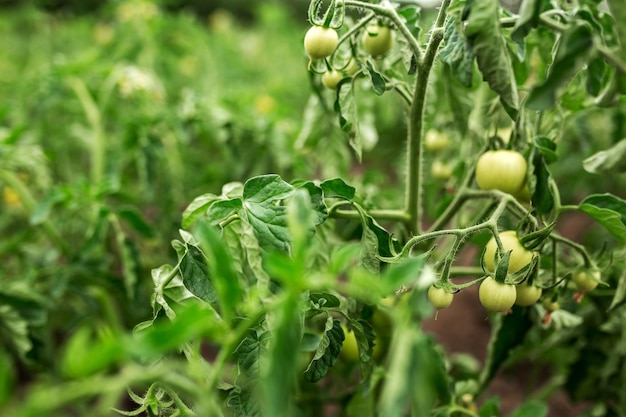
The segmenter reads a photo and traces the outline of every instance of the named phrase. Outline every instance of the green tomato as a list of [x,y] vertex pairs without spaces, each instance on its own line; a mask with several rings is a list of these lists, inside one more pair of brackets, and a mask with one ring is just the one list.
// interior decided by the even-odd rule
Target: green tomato
[[487,190],[499,190],[506,193],[515,194],[521,191],[526,182],[527,163],[523,156],[518,152],[510,150],[497,150],[495,151],[488,151],[481,155],[477,162],[475,175],[477,184],[480,189]]
[[[512,251],[509,259],[508,273],[514,273],[523,268],[531,262],[533,257],[533,252],[524,248],[518,239],[515,231],[510,230],[501,232],[499,234],[505,252]],[[488,271],[495,272],[494,256],[497,249],[497,244],[494,236],[486,245],[483,260],[483,261]]]
[[431,129],[426,132],[424,139],[424,145],[427,150],[434,153],[440,152],[448,148],[450,144],[450,140],[447,134],[438,131],[434,129]]
[[589,271],[583,270],[576,273],[573,277],[573,281],[579,290],[585,292],[589,292],[595,289],[599,283],[601,278],[601,274],[600,271]]
[[338,45],[338,33],[333,29],[320,26],[312,26],[307,32],[304,39],[304,46],[307,54],[312,60],[325,58],[333,54]]
[[358,71],[359,69],[359,65],[355,58],[350,58],[350,60],[346,66],[344,70],[347,75],[351,77],[355,75]]
[[431,174],[435,179],[443,181],[448,180],[452,176],[453,170],[452,166],[439,160],[435,160],[431,166]]
[[481,283],[479,289],[479,299],[484,308],[488,311],[495,312],[501,312],[509,310],[514,305],[516,298],[516,289],[514,285],[497,282],[493,277],[486,277]]
[[395,41],[395,33],[388,27],[377,24],[367,25],[365,32],[364,30],[362,41],[364,50],[370,55],[375,58],[381,57],[391,50]]
[[345,338],[343,342],[342,349],[340,353],[340,357],[345,361],[350,363],[359,362],[360,358],[357,340],[354,332],[350,330],[344,325],[341,326],[344,332]]
[[343,78],[342,72],[335,70],[331,70],[326,72],[322,76],[322,84],[327,88],[332,90],[336,90],[339,83]]
[[431,285],[428,290],[428,298],[432,305],[437,309],[443,309],[449,307],[453,301],[454,295],[448,292],[442,288],[438,288],[433,285]]
[[550,298],[547,298],[542,301],[542,306],[549,312],[553,312],[559,309],[560,307],[560,303],[559,305],[558,301],[554,301]]
[[516,286],[516,297],[515,304],[523,307],[530,306],[534,304],[538,301],[542,294],[542,289],[533,285],[530,285],[526,282]]

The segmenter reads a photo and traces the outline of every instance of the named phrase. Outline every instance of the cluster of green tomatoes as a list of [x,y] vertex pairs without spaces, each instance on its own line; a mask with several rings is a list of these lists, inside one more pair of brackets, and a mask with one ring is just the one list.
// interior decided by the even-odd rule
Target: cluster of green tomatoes
[[[512,195],[521,201],[529,201],[530,197],[526,181],[527,163],[523,155],[517,151],[500,149],[487,151],[480,156],[476,164],[475,177],[478,187],[483,190],[498,190]],[[498,247],[495,237],[492,237],[485,247],[481,263],[489,275],[480,282],[479,299],[485,310],[493,312],[506,312],[515,305],[526,307],[538,303],[544,290],[527,279],[517,285],[499,282],[493,277],[496,267],[496,260],[502,257],[498,252]],[[510,252],[507,274],[515,274],[530,265],[537,253],[524,248],[515,230],[498,232],[504,252]],[[599,284],[601,276],[600,271],[582,269],[573,274],[572,279],[580,293],[592,291]],[[435,284],[429,288],[428,297],[435,308],[440,309],[447,308],[453,302],[454,294]],[[551,297],[544,297],[542,304],[548,313],[559,309],[559,302]]]
[[[304,39],[304,48],[311,61],[330,57],[337,49],[339,42],[339,37],[335,29],[318,25],[314,25],[307,32]],[[386,55],[393,47],[395,43],[395,34],[393,30],[387,26],[377,23],[366,26],[361,39],[363,48],[365,52],[374,58],[380,58]],[[334,69],[327,63],[327,70],[321,74],[322,83],[327,89],[335,90],[342,79],[346,76],[354,76],[358,70],[358,65],[354,59],[350,59],[345,68],[340,69]]]

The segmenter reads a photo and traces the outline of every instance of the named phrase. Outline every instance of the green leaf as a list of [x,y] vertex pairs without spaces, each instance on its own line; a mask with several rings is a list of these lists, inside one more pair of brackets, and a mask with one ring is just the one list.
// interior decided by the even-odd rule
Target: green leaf
[[365,67],[365,71],[370,78],[372,84],[372,88],[376,95],[381,96],[385,91],[385,82],[383,78],[376,70],[370,61],[368,60]]
[[341,128],[348,136],[350,146],[355,152],[358,161],[362,161],[362,155],[364,143],[361,129],[368,126],[363,124],[359,117],[359,113],[357,104],[356,93],[353,82],[345,82],[338,85],[337,95],[334,105],[334,110],[339,116],[339,123]]
[[477,63],[485,81],[489,84],[490,88],[499,95],[501,103],[511,119],[516,120],[519,107],[519,99],[511,59],[508,53],[506,42],[502,34],[499,21],[499,0],[468,1],[466,10],[467,22],[465,29],[465,34],[477,59]]
[[346,184],[343,180],[339,178],[327,180],[320,184],[324,194],[324,198],[341,198],[347,200],[353,200],[355,196],[356,190],[355,188]]
[[311,202],[312,207],[315,215],[315,225],[319,225],[323,223],[328,217],[328,210],[324,202],[324,192],[322,188],[316,185],[313,182],[309,181],[304,183],[296,186],[299,188],[305,189],[309,194]]
[[579,210],[585,213],[602,225],[615,237],[622,243],[626,243],[626,201],[611,194],[598,194],[591,195],[584,199],[578,207]]
[[121,360],[126,354],[122,341],[112,333],[102,332],[99,336],[94,335],[94,331],[89,327],[85,326],[78,329],[72,336],[65,347],[65,351],[61,363],[61,368],[64,375],[71,378],[83,378],[105,370]]
[[270,328],[271,338],[266,356],[262,358],[261,369],[261,379],[260,390],[261,408],[264,416],[279,416],[286,415],[296,384],[296,374],[299,351],[297,348],[301,343],[302,332],[301,311],[298,294],[289,294],[277,307],[276,314]]
[[588,56],[593,44],[592,33],[590,27],[586,24],[574,24],[563,33],[547,76],[546,80],[532,89],[527,98],[526,105],[529,109],[538,110],[546,110],[552,108],[556,103],[558,89],[571,79],[575,73],[581,69]]
[[517,409],[510,417],[545,417],[548,413],[548,407],[546,403],[530,400],[532,401],[526,402]]
[[117,213],[120,219],[124,220],[131,228],[146,238],[150,238],[154,236],[154,233],[152,228],[144,219],[137,209],[132,207],[128,207],[118,211]]
[[293,186],[284,181],[277,175],[264,175],[249,179],[244,185],[243,200],[243,206],[244,210],[240,213],[252,227],[261,248],[267,251],[276,250],[283,252],[287,252],[289,248],[290,238],[287,226],[286,207],[277,203],[291,196],[295,190]]
[[511,39],[518,43],[522,43],[531,30],[537,26],[539,22],[539,16],[541,8],[541,0],[524,0],[522,3],[518,18],[511,34]]
[[456,28],[456,22],[454,18],[450,18],[446,24],[444,34],[444,46],[441,50],[439,56],[442,62],[446,63],[450,68],[452,76],[465,87],[469,89],[472,85],[473,79],[474,62],[475,56],[470,45],[464,37],[460,35]]
[[345,336],[339,321],[329,316],[325,325],[325,329],[312,361],[304,372],[304,379],[309,382],[317,382],[323,378],[327,373],[329,369],[333,367],[337,357],[341,351]]
[[262,348],[261,339],[259,335],[259,331],[255,329],[249,329],[246,334],[233,353],[233,357],[238,365],[239,373],[242,373],[250,378],[257,379],[259,376],[259,365],[261,357]]
[[240,286],[238,274],[236,273],[232,257],[226,244],[213,228],[205,223],[199,223],[198,231],[198,235],[201,245],[208,259],[208,264],[211,272],[212,282],[215,288],[220,304],[220,310],[221,314],[228,323],[236,312],[236,308],[242,299],[242,290]]
[[536,149],[542,154],[546,164],[550,164],[559,159],[556,152],[557,146],[555,142],[549,138],[544,136],[537,136],[532,139]]
[[219,197],[213,194],[203,194],[203,195],[196,197],[186,208],[183,213],[182,218],[182,227],[186,229],[190,226],[199,218],[205,214],[209,206],[220,199]]
[[610,173],[620,174],[626,172],[626,138],[621,140],[616,144],[610,148],[596,153],[593,155],[583,160],[583,167],[588,172],[596,174],[612,174]]
[[500,408],[500,401],[498,397],[492,397],[484,403],[479,412],[479,417],[501,417]]
[[48,191],[46,195],[35,207],[31,214],[30,221],[30,225],[39,225],[48,220],[52,212],[53,208],[57,205],[65,202],[72,197],[70,193],[67,190],[60,187],[55,187]]
[[550,179],[551,175],[544,157],[537,147],[532,151],[531,158],[532,163],[531,168],[533,174],[531,177],[535,180],[534,189],[532,187],[532,203],[538,213],[543,214],[548,213],[554,208],[554,198],[550,185]]
[[212,204],[210,206],[206,212],[206,218],[211,224],[215,225],[219,223],[243,208],[243,201],[239,198],[235,198],[233,199],[216,201]]
[[623,23],[626,21],[626,9],[622,0],[607,0],[608,5],[615,22],[614,26],[618,36],[620,47],[621,53],[617,56],[626,57],[626,28]]
[[27,353],[31,350],[33,346],[28,334],[28,323],[16,310],[8,305],[0,305],[0,329],[2,332],[3,337],[0,342],[0,346],[10,350],[18,354],[21,359],[25,361]]
[[372,325],[368,322],[364,320],[350,320],[350,327],[354,334],[357,344],[359,355],[359,366],[362,380],[368,380],[371,374],[374,365],[373,360],[373,349],[376,338]]
[[[393,264],[387,269],[381,279],[390,292],[395,291],[405,285],[412,284],[422,277],[422,273],[426,264],[426,258],[419,256],[415,257],[409,258],[402,262]],[[432,283],[428,283],[428,286]]]
[[328,293],[311,293],[309,296],[310,301],[313,303],[316,309],[329,308],[339,308],[341,303],[338,297]]
[[209,271],[207,261],[204,255],[198,247],[189,243],[185,243],[186,251],[180,261],[180,271],[183,283],[188,290],[197,297],[208,302],[212,305],[216,305],[218,301],[218,297],[213,284],[209,275]]
[[488,354],[484,368],[480,376],[480,387],[479,392],[482,392],[489,384],[502,364],[506,361],[512,349],[513,349],[522,343],[527,333],[532,328],[532,322],[528,316],[526,309],[514,306],[511,314],[504,315],[498,314],[495,318],[488,350]]

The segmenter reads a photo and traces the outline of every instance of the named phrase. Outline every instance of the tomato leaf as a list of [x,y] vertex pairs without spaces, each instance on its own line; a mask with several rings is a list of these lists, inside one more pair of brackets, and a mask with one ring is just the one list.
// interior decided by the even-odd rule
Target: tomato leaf
[[0,329],[2,332],[3,338],[3,342],[8,344],[7,348],[11,348],[18,353],[19,357],[25,360],[26,356],[33,346],[28,334],[28,322],[12,307],[6,304],[2,304],[0,307]]
[[370,60],[367,60],[365,67],[365,71],[370,78],[372,82],[372,88],[376,95],[381,96],[385,91],[385,82],[383,78],[376,70],[372,64]]
[[599,194],[591,195],[584,199],[578,207],[579,210],[585,213],[602,225],[615,237],[622,243],[626,243],[626,201],[608,193],[606,194]]
[[299,351],[297,347],[301,344],[302,327],[301,310],[299,294],[289,293],[287,297],[276,307],[274,319],[270,322],[271,342],[261,362],[260,375],[261,384],[259,384],[261,408],[264,416],[276,416],[281,415],[287,410],[295,388],[297,363]]
[[545,417],[548,413],[548,406],[543,402],[535,401],[531,400],[521,405],[510,417]]
[[583,160],[583,167],[588,172],[596,174],[621,173],[626,172],[626,137],[610,148],[596,153],[593,155]]
[[479,412],[479,417],[501,417],[500,408],[500,399],[497,397],[492,397],[484,403]]
[[522,3],[518,18],[511,34],[511,39],[518,43],[522,43],[531,30],[537,26],[539,22],[539,18],[542,2],[539,0],[524,0]]
[[447,21],[444,32],[444,45],[439,54],[440,59],[450,67],[451,73],[455,79],[461,83],[464,87],[469,88],[472,86],[473,78],[474,62],[475,56],[470,45],[464,37],[457,31],[455,18],[452,18]]
[[[169,265],[165,265],[152,270],[152,278],[155,288],[151,303],[153,311],[153,318],[157,318],[162,308],[169,319],[175,318],[176,314],[174,310],[170,305],[169,300],[177,304],[182,302],[187,299],[195,297],[185,286],[179,274]],[[169,278],[173,275],[176,275],[172,278]]]
[[243,210],[239,213],[252,227],[259,242],[259,246],[267,251],[275,250],[286,252],[289,247],[290,237],[287,229],[286,206],[275,204],[289,197],[296,191],[294,187],[281,179],[278,175],[264,175],[249,179],[244,185],[243,198]]
[[310,301],[311,301],[316,309],[329,308],[336,308],[340,307],[340,300],[335,296],[331,294],[327,293],[311,293],[309,296]]
[[333,366],[341,350],[345,336],[339,320],[334,319],[330,315],[326,321],[324,333],[321,338],[313,359],[303,374],[306,381],[315,383],[322,379]]
[[240,198],[233,199],[216,201],[212,204],[210,206],[206,212],[206,217],[210,224],[215,225],[224,220],[239,210],[243,208],[243,202]]
[[182,227],[186,229],[192,224],[199,218],[205,214],[209,206],[220,199],[218,196],[208,193],[210,194],[204,194],[197,197],[187,206],[183,213],[182,218]]
[[197,246],[187,242],[185,244],[186,250],[180,261],[180,272],[182,276],[183,283],[188,290],[197,297],[209,303],[215,307],[218,302],[217,294],[213,283],[210,279],[208,265],[205,256]]
[[575,24],[564,32],[561,38],[548,73],[546,80],[532,89],[527,98],[526,105],[529,109],[538,110],[546,110],[554,107],[557,97],[557,90],[568,81],[572,78],[574,74],[580,70],[589,54],[593,44],[592,33],[588,24]]
[[210,275],[217,294],[220,301],[220,310],[221,314],[228,323],[231,320],[235,311],[236,307],[242,299],[242,291],[232,258],[228,248],[222,237],[210,226],[205,223],[199,223],[197,235],[208,260]]
[[305,189],[308,193],[311,201],[311,205],[315,216],[315,225],[319,225],[323,223],[328,217],[328,211],[326,206],[324,202],[324,192],[321,187],[316,185],[310,181],[308,181],[298,185],[294,184],[297,188]]
[[353,200],[355,196],[356,190],[355,188],[346,184],[343,180],[339,178],[323,181],[320,185],[324,193],[324,198],[341,198],[347,200]]
[[467,22],[465,29],[465,34],[476,57],[479,69],[492,90],[498,94],[501,102],[508,115],[515,121],[519,107],[519,98],[511,60],[499,23],[499,2],[495,0],[468,1],[464,12]]
[[527,333],[532,328],[532,322],[528,316],[526,309],[514,305],[512,313],[505,315],[496,315],[488,348],[488,354],[485,365],[479,379],[479,393],[486,389],[498,370],[508,357],[512,349],[521,344]]
[[543,136],[537,136],[532,139],[536,149],[540,151],[544,158],[546,164],[550,164],[556,161],[558,158],[556,151],[557,147],[556,143],[551,139],[547,137]]
[[549,213],[554,208],[554,197],[550,185],[550,179],[551,175],[544,157],[539,148],[536,148],[532,150],[531,158],[532,163],[531,167],[532,173],[531,177],[534,182],[534,188],[531,183],[532,199],[533,205],[539,214]]

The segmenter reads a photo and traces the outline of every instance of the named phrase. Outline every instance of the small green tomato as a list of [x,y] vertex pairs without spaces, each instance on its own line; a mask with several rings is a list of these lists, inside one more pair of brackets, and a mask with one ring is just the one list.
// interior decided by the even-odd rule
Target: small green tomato
[[523,307],[530,306],[534,304],[538,301],[542,294],[542,289],[533,285],[529,285],[529,284],[525,282],[521,284],[516,286],[516,297],[515,304]]
[[489,276],[482,281],[479,288],[479,299],[484,308],[488,311],[495,312],[503,312],[509,310],[514,305],[516,298],[516,289],[514,285],[507,284],[498,282],[493,278]]
[[573,275],[573,281],[577,287],[579,291],[585,292],[589,292],[595,289],[599,283],[601,278],[601,274],[599,270],[592,271],[582,270]]
[[438,310],[446,308],[450,306],[453,301],[454,295],[448,292],[442,288],[438,288],[433,285],[431,285],[428,290],[428,298],[432,305]]
[[307,32],[304,39],[304,45],[306,53],[312,60],[325,58],[333,54],[338,45],[338,34],[334,29],[321,26],[312,26]]
[[362,41],[364,50],[370,55],[375,58],[378,58],[383,56],[392,49],[395,41],[395,34],[389,27],[376,24],[368,25],[364,32]]
[[343,78],[342,72],[335,70],[331,70],[326,72],[322,76],[322,84],[327,88],[331,90],[336,90],[339,83]]

